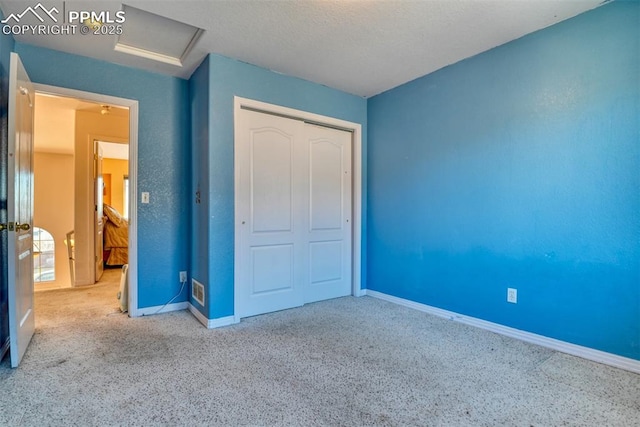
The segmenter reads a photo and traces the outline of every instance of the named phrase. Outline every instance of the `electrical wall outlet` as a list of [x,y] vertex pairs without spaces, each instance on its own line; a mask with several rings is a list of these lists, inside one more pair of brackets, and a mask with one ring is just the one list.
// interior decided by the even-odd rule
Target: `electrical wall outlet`
[[181,283],[183,283],[187,281],[187,272],[185,271],[180,271],[179,274],[179,278]]
[[517,302],[517,289],[513,288],[508,288],[507,291],[507,302],[516,304]]

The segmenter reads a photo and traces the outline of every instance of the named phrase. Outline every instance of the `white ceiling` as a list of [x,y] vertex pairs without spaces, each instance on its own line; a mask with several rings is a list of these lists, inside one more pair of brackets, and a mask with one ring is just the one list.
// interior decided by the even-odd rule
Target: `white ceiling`
[[[145,0],[128,0],[125,4],[205,29],[204,33],[180,67],[114,51],[117,36],[50,35],[14,36],[20,42],[87,56],[183,78],[188,78],[207,53],[213,52],[365,97],[374,95],[456,62],[569,18],[605,3],[601,0],[315,0],[280,1],[270,0],[157,1]],[[106,1],[42,1],[43,5],[68,10],[108,10],[114,13],[122,8],[121,3]],[[39,0],[27,1],[0,1],[5,17],[12,13],[21,13],[26,6],[35,4]]]

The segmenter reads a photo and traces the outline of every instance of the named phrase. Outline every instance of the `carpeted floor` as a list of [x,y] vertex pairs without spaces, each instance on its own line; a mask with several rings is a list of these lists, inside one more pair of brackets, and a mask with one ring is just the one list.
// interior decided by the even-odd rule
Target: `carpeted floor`
[[20,368],[11,370],[7,358],[0,364],[0,425],[21,426],[67,425],[90,426],[123,425],[316,426],[499,426],[637,426],[640,419],[640,375],[594,363],[367,297],[347,297],[244,320],[238,325],[212,330],[205,329],[186,311],[133,319],[117,312],[117,270],[111,283],[76,289],[36,293],[36,333]]

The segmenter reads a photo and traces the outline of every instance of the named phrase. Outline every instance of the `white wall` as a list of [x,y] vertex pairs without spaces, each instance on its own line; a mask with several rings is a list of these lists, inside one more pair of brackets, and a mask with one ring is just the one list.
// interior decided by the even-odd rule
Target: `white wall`
[[60,287],[71,287],[67,248],[64,243],[66,233],[74,229],[74,155],[34,152],[34,226],[43,228],[53,235],[55,242],[55,280],[53,284]]

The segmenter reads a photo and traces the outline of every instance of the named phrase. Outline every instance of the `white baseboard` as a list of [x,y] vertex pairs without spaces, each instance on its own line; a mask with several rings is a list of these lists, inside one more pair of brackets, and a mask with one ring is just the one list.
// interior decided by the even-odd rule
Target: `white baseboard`
[[187,302],[182,302],[178,303],[169,304],[163,307],[162,305],[158,306],[150,307],[143,308],[136,311],[136,317],[140,316],[144,316],[165,313],[174,311],[178,311],[187,309]]
[[361,297],[367,295],[367,290],[365,289],[358,289],[354,292],[353,296],[357,297]]
[[234,324],[238,322],[234,316],[230,316],[219,318],[213,319],[209,319],[190,303],[187,303],[189,311],[207,328],[210,329],[222,327],[227,326]]
[[633,359],[574,344],[506,326],[427,305],[371,290],[366,290],[366,295],[387,301],[430,314],[476,327],[534,344],[593,361],[640,374],[640,360]]

